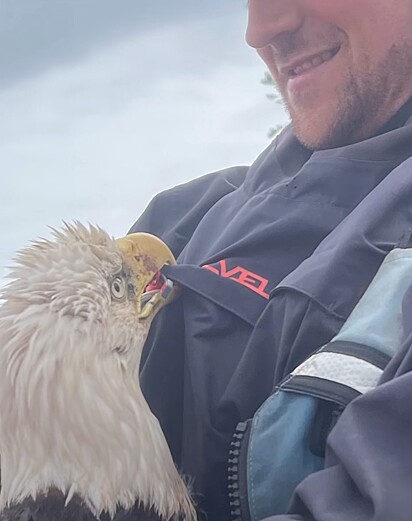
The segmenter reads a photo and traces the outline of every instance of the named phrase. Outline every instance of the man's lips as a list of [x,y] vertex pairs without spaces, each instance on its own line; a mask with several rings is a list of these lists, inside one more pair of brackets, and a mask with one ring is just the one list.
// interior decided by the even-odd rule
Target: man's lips
[[280,73],[288,78],[293,78],[298,76],[309,70],[314,68],[326,62],[331,60],[340,50],[340,46],[331,49],[327,49],[319,52],[308,55],[302,56],[294,59],[294,60],[280,66],[279,69]]

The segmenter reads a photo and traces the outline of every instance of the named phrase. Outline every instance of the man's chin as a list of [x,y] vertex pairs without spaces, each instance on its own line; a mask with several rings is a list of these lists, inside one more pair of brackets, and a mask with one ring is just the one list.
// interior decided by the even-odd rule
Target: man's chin
[[331,120],[323,120],[316,118],[311,119],[309,115],[304,119],[301,116],[297,118],[292,117],[292,126],[297,139],[307,148],[311,150],[322,150],[342,147],[352,144],[360,140],[358,134],[355,130],[356,126],[352,125],[344,125],[344,121],[339,121],[339,118]]
[[292,119],[292,126],[295,135],[299,142],[303,144],[307,148],[311,150],[320,150],[324,149],[333,148],[333,143],[329,136],[325,133],[319,132],[319,129],[308,128],[306,125],[300,125]]

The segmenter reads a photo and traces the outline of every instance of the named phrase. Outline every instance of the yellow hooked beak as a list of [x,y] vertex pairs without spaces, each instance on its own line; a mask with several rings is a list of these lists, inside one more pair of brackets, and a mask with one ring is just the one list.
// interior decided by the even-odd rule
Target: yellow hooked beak
[[[125,262],[131,270],[135,280],[137,303],[137,313],[139,318],[146,318],[157,313],[160,309],[174,298],[177,292],[171,281],[159,274],[160,269],[166,265],[174,265],[176,262],[172,253],[165,243],[155,236],[147,233],[135,233],[116,240],[116,244],[121,252]],[[146,289],[149,284],[154,278],[160,276],[159,283],[153,288],[148,290]]]

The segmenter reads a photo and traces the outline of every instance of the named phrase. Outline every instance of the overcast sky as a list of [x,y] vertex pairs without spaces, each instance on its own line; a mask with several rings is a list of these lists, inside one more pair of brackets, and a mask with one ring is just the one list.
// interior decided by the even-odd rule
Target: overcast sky
[[236,164],[249,164],[268,143],[267,129],[287,120],[281,106],[266,99],[267,88],[259,84],[266,68],[245,44],[246,3],[242,0],[0,0],[0,277],[15,251],[34,238],[47,235],[47,225],[59,226],[62,220],[79,220],[98,224],[116,236],[123,235],[157,192],[208,172]]

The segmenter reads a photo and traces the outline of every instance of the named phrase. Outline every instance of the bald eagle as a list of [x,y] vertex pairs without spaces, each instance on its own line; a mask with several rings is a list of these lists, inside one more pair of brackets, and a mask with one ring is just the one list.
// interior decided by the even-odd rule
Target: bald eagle
[[153,317],[170,298],[168,285],[160,272],[163,265],[173,263],[173,255],[162,241],[147,234],[135,234],[115,240],[99,227],[86,227],[77,222],[53,231],[53,239],[37,241],[19,253],[10,276],[11,280],[1,295],[3,302],[0,308],[0,450],[1,472],[0,521],[111,521],[174,520],[195,521],[196,515],[186,486],[176,469],[158,421],[151,412],[140,389],[138,378],[140,356]]

